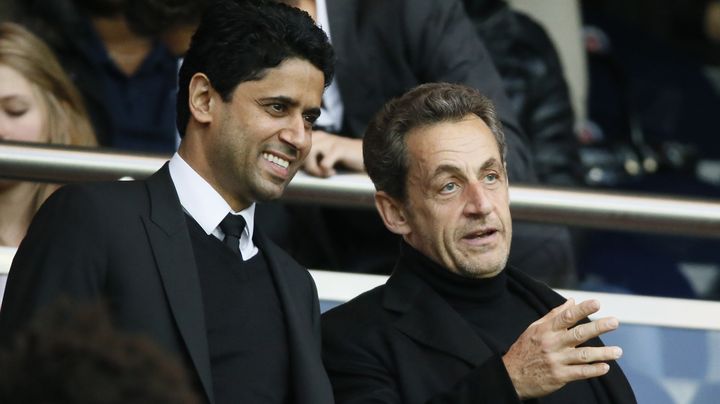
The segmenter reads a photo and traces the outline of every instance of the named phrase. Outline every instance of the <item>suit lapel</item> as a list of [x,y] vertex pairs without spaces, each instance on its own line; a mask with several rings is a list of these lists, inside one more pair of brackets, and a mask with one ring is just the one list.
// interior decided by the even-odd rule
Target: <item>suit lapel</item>
[[293,281],[290,277],[289,271],[305,271],[260,231],[255,229],[255,239],[258,246],[268,263],[284,314],[288,332],[291,373],[291,380],[294,402],[301,403],[333,403],[332,391],[321,360],[319,333],[313,331],[313,323],[318,322],[319,318],[313,319],[312,310],[316,310],[307,299],[308,293],[304,291],[305,285],[293,285]]
[[489,358],[493,353],[465,320],[443,299],[433,290],[408,270],[398,267],[388,281],[383,305],[387,309],[402,313],[395,325],[400,331],[421,344],[455,357],[468,363],[472,366],[478,366]]
[[151,209],[150,218],[143,218],[147,231],[150,243],[163,284],[168,301],[179,330],[209,401],[214,402],[210,363],[200,284],[190,238],[187,229],[186,220],[169,173],[168,165],[166,164],[146,181],[150,199]]

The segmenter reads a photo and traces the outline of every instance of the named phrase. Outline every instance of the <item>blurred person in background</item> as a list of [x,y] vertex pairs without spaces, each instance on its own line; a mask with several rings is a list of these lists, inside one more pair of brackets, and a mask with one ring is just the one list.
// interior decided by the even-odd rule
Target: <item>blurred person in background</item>
[[503,0],[463,0],[465,8],[475,27],[478,34],[484,42],[503,81],[503,86],[521,126],[528,138],[539,183],[563,186],[578,186],[580,177],[579,142],[575,134],[575,121],[568,88],[558,54],[552,41],[543,27],[528,15],[514,10]]
[[[582,0],[585,48],[587,52],[589,85],[588,100],[588,115],[591,125],[582,131],[583,151],[596,162],[591,185],[602,189],[720,199],[720,142],[716,128],[716,116],[720,106],[720,44],[713,39],[712,28],[719,26],[712,20],[719,2],[704,0],[675,1],[671,0]],[[690,298],[716,298],[719,289],[709,285],[720,280],[720,253],[715,240],[671,235],[640,234],[610,230],[589,232],[578,250],[578,265],[586,282],[582,287],[603,290],[618,290],[645,295]],[[650,278],[645,268],[654,268]],[[707,268],[697,272],[693,268]]]
[[118,332],[112,324],[107,308],[100,304],[84,304],[74,303],[66,299],[60,299],[52,305],[41,310],[13,341],[12,345],[0,351],[0,402],[30,404],[119,404],[123,403],[146,404],[164,403],[171,404],[200,404],[199,398],[194,392],[191,380],[179,361],[162,350],[147,337]]
[[176,150],[178,142],[175,125],[175,108],[178,62],[186,51],[207,0],[13,0],[12,18],[25,24],[48,43],[83,95],[100,145],[121,149],[170,154]]
[[[49,49],[41,40],[19,25],[6,22],[0,24],[0,140],[79,146],[95,146],[96,141],[85,111],[81,97]],[[0,245],[17,247],[24,236],[32,218],[39,207],[52,192],[59,187],[55,184],[0,179]]]

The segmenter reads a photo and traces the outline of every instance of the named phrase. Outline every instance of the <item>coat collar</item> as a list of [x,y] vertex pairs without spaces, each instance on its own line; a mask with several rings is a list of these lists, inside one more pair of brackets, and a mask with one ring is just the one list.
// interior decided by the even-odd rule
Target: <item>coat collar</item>
[[439,295],[409,269],[399,264],[388,281],[383,301],[383,305],[386,309],[400,313],[400,317],[394,324],[400,331],[422,344],[458,358],[474,366],[478,366],[494,354],[465,320]]
[[214,402],[213,388],[204,314],[199,279],[191,242],[183,211],[169,173],[168,165],[166,163],[160,170],[147,179],[146,183],[150,201],[150,219],[143,218],[152,250],[163,284],[169,304],[180,334],[188,351],[191,361],[197,372],[207,398],[210,403]]
[[[408,268],[403,267],[399,262],[386,285],[383,303],[385,309],[397,312],[400,316],[394,325],[403,333],[422,344],[456,357],[467,362],[473,366],[477,366],[494,354],[477,335],[472,328],[448,303]],[[526,294],[526,298],[533,299],[548,311],[564,302],[564,298],[545,285],[538,282],[521,272],[511,268],[506,268],[509,286]],[[636,402],[633,391],[622,371],[615,361],[611,361],[609,374],[594,380],[604,387],[613,402]],[[598,338],[594,338],[582,345],[589,346],[603,346],[602,341]]]

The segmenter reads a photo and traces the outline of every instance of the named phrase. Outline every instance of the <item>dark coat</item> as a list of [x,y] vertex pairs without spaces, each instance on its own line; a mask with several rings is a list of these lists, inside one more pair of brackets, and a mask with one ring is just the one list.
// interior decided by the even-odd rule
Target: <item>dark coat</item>
[[552,41],[541,25],[526,15],[511,9],[505,2],[497,0],[464,0],[468,13],[476,28],[477,33],[484,41],[495,65],[502,78],[504,87],[519,121],[529,141],[534,161],[535,170],[541,183],[565,186],[578,185],[582,173],[579,157],[580,144],[575,134],[575,122],[568,89],[560,60]]
[[[214,401],[204,315],[198,272],[185,217],[166,165],[146,181],[101,183],[65,186],[53,194],[37,214],[17,252],[10,271],[0,316],[0,340],[5,342],[42,306],[53,302],[61,295],[68,295],[75,299],[91,301],[102,299],[108,303],[114,321],[121,330],[146,335],[168,351],[179,356],[197,378],[208,402]],[[296,403],[332,404],[332,392],[320,356],[319,305],[315,286],[308,272],[264,236],[261,231],[256,231],[255,241],[268,262],[284,312],[288,333],[291,375],[290,389]]]
[[[323,358],[330,377],[338,404],[359,403],[399,403],[408,404],[431,403],[472,403],[477,404],[520,403],[500,357],[487,346],[471,326],[442,298],[410,270],[398,267],[385,285],[371,290],[323,315]],[[623,373],[615,362],[609,362],[611,370],[598,380],[614,404],[635,403],[634,395]],[[563,303],[565,299],[547,287],[512,269],[508,269],[508,282],[516,282],[549,310]],[[603,343],[595,337],[588,345],[599,346]]]

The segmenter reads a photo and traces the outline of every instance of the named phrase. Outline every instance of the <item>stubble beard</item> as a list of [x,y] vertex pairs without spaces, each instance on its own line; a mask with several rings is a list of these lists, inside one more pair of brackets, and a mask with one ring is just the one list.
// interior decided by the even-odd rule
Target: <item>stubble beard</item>
[[[507,240],[507,246],[506,251],[502,252],[502,256],[498,257],[494,254],[490,260],[482,257],[476,258],[472,255],[463,257],[458,261],[457,270],[459,274],[465,277],[476,279],[492,277],[495,276],[505,269],[509,256],[511,240]],[[500,250],[502,247],[498,245],[493,249]],[[497,254],[501,254],[500,251],[492,251]]]

